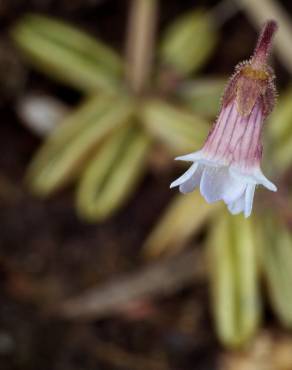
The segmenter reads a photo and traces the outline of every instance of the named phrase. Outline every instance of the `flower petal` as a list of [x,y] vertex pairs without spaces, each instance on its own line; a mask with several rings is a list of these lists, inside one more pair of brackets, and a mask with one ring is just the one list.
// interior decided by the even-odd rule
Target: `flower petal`
[[228,176],[228,182],[227,182],[224,190],[223,199],[226,204],[232,203],[234,202],[242,196],[246,189],[247,184],[245,183],[247,182],[242,179],[237,178],[239,177],[234,177],[229,171]]
[[250,216],[251,214],[253,204],[253,200],[255,191],[255,185],[249,184],[248,184],[245,195],[245,205],[244,214],[246,218]]
[[269,180],[265,177],[260,168],[259,168],[254,171],[254,177],[256,178],[257,182],[257,183],[261,184],[265,187],[271,191],[275,192],[277,191],[277,187]]
[[217,201],[223,198],[224,193],[226,185],[226,178],[228,182],[229,175],[227,167],[206,167],[203,172],[201,181],[200,186],[200,190],[205,199],[208,203],[212,203]]
[[228,210],[234,215],[238,214],[244,211],[245,207],[245,198],[244,193],[240,198],[235,201],[235,202],[228,204]]
[[195,161],[200,160],[202,157],[202,152],[201,150],[196,152],[191,153],[181,156],[175,158],[175,160],[190,161],[194,162]]
[[225,167],[206,167],[202,176],[201,185],[200,189],[202,194],[209,203],[215,202],[221,199],[227,204],[232,203],[242,196],[246,188],[246,181],[242,181],[242,179],[232,176],[229,171],[229,168],[224,166]]
[[204,167],[203,165],[199,165],[196,170],[194,174],[186,181],[180,185],[179,190],[183,193],[185,194],[191,192],[197,187],[199,186]]
[[257,185],[255,184],[260,184],[264,186],[271,191],[277,192],[277,187],[270,181],[265,177],[260,168],[251,169],[249,173],[244,173],[239,169],[235,167],[237,166],[231,166],[230,169],[230,173],[235,177],[236,177],[243,180],[241,181],[246,181],[247,183]]
[[170,184],[170,188],[172,188],[180,185],[189,180],[195,172],[198,166],[198,163],[193,163],[189,169],[181,176]]

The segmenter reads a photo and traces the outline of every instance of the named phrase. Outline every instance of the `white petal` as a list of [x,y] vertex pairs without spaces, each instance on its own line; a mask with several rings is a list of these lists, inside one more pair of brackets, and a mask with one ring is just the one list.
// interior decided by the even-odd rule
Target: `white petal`
[[242,196],[245,191],[247,186],[246,181],[243,181],[237,177],[232,176],[232,175],[229,171],[229,174],[228,181],[226,181],[226,185],[224,190],[223,199],[226,204],[232,203],[234,202]]
[[202,158],[202,152],[200,151],[196,151],[198,152],[194,152],[186,155],[180,156],[175,158],[175,160],[190,161],[192,161],[193,162]]
[[247,184],[252,184],[256,185],[258,182],[255,176],[254,175],[254,170],[250,170],[252,171],[249,173],[245,173],[235,166],[231,166],[229,170],[232,176],[239,179],[241,181],[246,183]]
[[249,184],[248,183],[247,189],[245,195],[245,205],[244,214],[246,218],[250,216],[251,214],[253,204],[253,200],[255,191],[255,185]]
[[181,176],[177,179],[171,183],[170,188],[172,188],[180,185],[189,180],[195,172],[198,166],[198,164],[197,163],[193,163],[189,169]]
[[205,199],[208,203],[212,203],[217,201],[223,198],[224,191],[229,178],[228,169],[227,167],[206,167],[203,172],[203,173],[200,185],[200,190]]
[[260,168],[255,169],[251,169],[249,173],[245,173],[240,170],[241,169],[234,167],[236,166],[231,166],[230,168],[230,172],[232,176],[236,177],[249,184],[253,184],[255,185],[260,184],[264,186],[268,189],[272,191],[277,191],[277,187],[270,181],[264,176]]
[[258,183],[261,184],[271,191],[275,192],[277,191],[277,187],[270,181],[266,178],[260,169],[257,169],[254,173],[255,178],[256,178]]
[[192,177],[180,185],[179,190],[183,193],[187,193],[191,192],[198,186],[199,186],[204,166],[200,165],[199,165],[196,170],[194,174],[191,176]]
[[235,201],[235,202],[228,204],[228,208],[229,210],[233,215],[238,214],[244,211],[245,207],[245,198],[244,193],[240,198]]
[[242,196],[246,188],[246,181],[242,181],[240,178],[232,176],[229,171],[229,167],[222,166],[220,167],[206,167],[202,177],[200,189],[202,194],[209,203],[215,202],[221,199],[225,201],[226,204],[232,203]]

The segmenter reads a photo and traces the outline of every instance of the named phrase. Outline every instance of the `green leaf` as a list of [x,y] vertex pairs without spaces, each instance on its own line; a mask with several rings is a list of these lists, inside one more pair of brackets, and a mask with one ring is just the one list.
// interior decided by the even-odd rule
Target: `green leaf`
[[286,92],[279,100],[276,106],[276,108],[270,119],[269,125],[269,131],[272,141],[273,154],[277,168],[279,172],[284,171],[291,166],[292,162],[292,103],[291,105],[292,97],[292,88],[290,87]]
[[281,142],[283,140],[288,136],[292,136],[292,106],[291,102],[292,98],[292,87],[291,87],[285,91],[278,100],[274,111],[271,116],[270,120],[269,129],[270,134],[274,140]]
[[282,324],[288,328],[292,328],[292,254],[292,235],[285,226],[281,225],[276,219],[275,217],[272,218],[266,215],[264,221],[264,225],[262,229],[261,258],[263,274],[266,281],[269,295],[273,308]]
[[212,301],[212,308],[215,320],[217,333],[222,343],[229,347],[237,347],[245,345],[251,338],[257,329],[260,315],[259,289],[258,274],[257,253],[256,248],[257,242],[251,219],[245,219],[241,216],[232,216],[224,212],[215,221],[210,235],[208,253],[209,251],[209,266],[211,283]]
[[25,55],[35,67],[49,75],[62,81],[78,89],[85,91],[104,89],[111,91],[119,85],[119,81],[122,75],[123,67],[122,62],[118,55],[107,47],[101,42],[92,38],[84,33],[64,23],[43,16],[35,15],[26,15],[12,30],[12,36]]
[[213,19],[202,11],[193,11],[179,17],[166,31],[162,41],[160,52],[160,57],[162,64],[172,67],[179,73],[183,75],[188,75],[191,73],[196,71],[203,66],[214,49],[217,39],[216,31],[213,26]]
[[134,112],[134,108],[132,102],[127,98],[117,98],[106,96],[93,97],[84,103],[75,111],[57,128],[40,149],[34,158],[28,170],[27,177],[31,190],[40,196],[46,196],[66,184],[77,176],[84,163],[96,148],[102,139],[116,128],[130,120]]
[[214,213],[216,213],[221,206],[219,203],[211,205],[205,201],[198,191],[185,195],[178,194],[167,208],[148,237],[144,245],[144,254],[148,257],[154,258],[159,256],[162,254],[170,254],[176,252],[183,247],[190,238],[195,235]]
[[203,143],[208,133],[209,126],[205,120],[186,110],[179,108],[157,99],[145,101],[140,110],[140,117],[146,129],[155,137],[164,144],[175,154],[181,154],[198,149]]
[[148,136],[138,128],[131,126],[122,128],[113,134],[103,145],[91,161],[83,174],[78,188],[77,199],[77,208],[80,215],[88,221],[99,221],[109,217],[113,213],[122,206],[133,192],[145,170],[147,157],[151,142]]
[[195,80],[184,82],[178,87],[177,94],[178,96],[188,109],[190,109],[197,114],[209,118],[213,118],[217,116],[220,106],[220,99],[223,94],[224,88],[226,83],[226,79],[222,78],[201,78]]

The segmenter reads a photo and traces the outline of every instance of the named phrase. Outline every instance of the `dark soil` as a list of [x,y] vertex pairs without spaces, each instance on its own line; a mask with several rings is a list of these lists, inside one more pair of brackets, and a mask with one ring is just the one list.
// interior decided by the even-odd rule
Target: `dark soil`
[[[67,20],[100,37],[122,52],[128,2],[123,0],[1,0],[0,5],[0,119],[0,287],[0,369],[7,370],[101,370],[109,369],[140,370],[146,369],[203,370],[216,369],[216,360],[219,349],[208,310],[209,304],[206,283],[196,282],[170,297],[144,303],[152,307],[141,318],[133,313],[117,315],[88,323],[64,321],[50,318],[42,313],[45,307],[90,287],[116,277],[122,273],[137,270],[144,263],[140,256],[142,242],[171,196],[167,189],[172,174],[167,171],[161,174],[149,173],[132,199],[120,212],[108,221],[99,225],[89,225],[80,221],[75,214],[73,201],[74,189],[68,189],[48,200],[37,200],[29,194],[23,183],[23,178],[27,165],[40,143],[39,139],[23,127],[15,113],[14,108],[18,98],[35,90],[52,94],[70,104],[74,104],[79,98],[79,94],[34,72],[23,63],[8,37],[9,27],[26,12],[33,11],[55,16]],[[255,34],[250,26],[242,36],[242,25],[249,26],[243,14],[236,16],[223,27],[223,33],[229,34],[226,40],[222,37],[216,53],[204,72],[218,74],[229,74],[235,64],[247,55],[252,47]],[[197,5],[213,6],[216,0],[196,1],[163,0],[160,15],[160,29],[178,14]],[[276,63],[280,84],[285,81],[286,75]]]

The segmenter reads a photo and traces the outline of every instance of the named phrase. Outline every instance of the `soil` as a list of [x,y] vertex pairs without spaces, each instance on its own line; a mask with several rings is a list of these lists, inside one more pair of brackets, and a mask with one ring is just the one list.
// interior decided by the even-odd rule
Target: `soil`
[[[164,369],[185,370],[215,370],[220,349],[214,331],[208,307],[207,281],[196,281],[168,297],[158,297],[154,300],[142,302],[134,309],[129,308],[126,312],[87,322],[51,318],[44,313],[47,306],[128,272],[136,271],[144,265],[140,253],[143,240],[172,196],[167,190],[175,169],[167,169],[163,173],[149,172],[136,193],[124,208],[108,221],[97,225],[89,225],[79,220],[75,214],[73,201],[74,189],[69,188],[47,200],[39,200],[30,195],[24,184],[23,179],[27,165],[40,144],[40,139],[22,125],[15,112],[16,103],[21,96],[37,91],[53,95],[73,106],[80,98],[78,93],[33,71],[22,61],[9,38],[9,27],[26,12],[39,12],[70,21],[104,40],[122,53],[128,1],[121,0],[2,0],[0,4],[0,118],[0,284],[0,368],[4,370],[136,370]],[[202,73],[229,74],[233,67],[252,47],[255,34],[251,27],[246,27],[247,32],[241,36],[242,25],[248,25],[246,18],[240,13],[224,25],[220,43],[214,56]],[[162,0],[159,27],[163,28],[178,14],[196,5],[213,6],[217,1],[196,1]],[[286,80],[286,74],[276,63],[280,84]],[[224,33],[229,35],[225,42]]]

